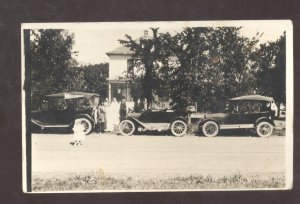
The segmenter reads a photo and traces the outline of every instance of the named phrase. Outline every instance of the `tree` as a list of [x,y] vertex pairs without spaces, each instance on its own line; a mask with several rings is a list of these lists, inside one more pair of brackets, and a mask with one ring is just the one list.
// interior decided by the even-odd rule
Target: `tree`
[[187,28],[173,36],[167,35],[161,35],[166,39],[161,42],[167,42],[168,45],[162,47],[171,51],[171,54],[177,57],[179,65],[174,66],[167,69],[161,69],[170,74],[164,74],[166,83],[170,90],[173,101],[181,106],[185,107],[189,104],[197,102],[201,111],[217,111],[222,107],[224,102],[229,98],[239,95],[253,93],[254,89],[253,77],[253,73],[250,66],[251,62],[250,55],[255,45],[258,41],[259,35],[255,36],[251,39],[241,36],[239,32],[240,28],[228,27],[212,28],[200,27],[194,28]]
[[180,107],[185,107],[198,99],[196,98],[202,98],[203,92],[200,90],[204,91],[199,86],[199,82],[203,81],[205,76],[203,67],[206,60],[205,50],[208,50],[208,47],[206,39],[206,34],[211,30],[208,28],[185,28],[183,31],[178,33],[174,36],[172,36],[168,33],[161,36],[163,44],[162,48],[167,49],[163,51],[168,56],[172,56],[176,58],[178,63],[169,64],[164,62],[164,68],[160,70],[164,73],[162,74],[164,83],[170,91],[170,95],[172,99],[174,104],[176,103]]
[[100,63],[102,64],[89,65],[81,67],[84,77],[84,81],[85,85],[84,91],[94,93],[98,93],[100,96],[100,98],[106,98],[108,94],[107,93],[107,80],[106,80],[108,77],[109,67],[108,63]]
[[211,35],[208,36],[209,40],[209,52],[208,67],[216,72],[214,76],[214,84],[216,84],[215,95],[216,100],[218,103],[223,102],[230,98],[242,95],[253,94],[255,91],[255,87],[254,73],[251,67],[252,62],[251,55],[255,47],[258,42],[261,35],[258,33],[253,37],[249,39],[241,35],[240,32],[241,27],[220,27],[212,30]]
[[43,96],[47,94],[60,92],[71,89],[78,86],[78,85],[68,83],[70,82],[68,75],[69,73],[69,68],[76,66],[76,62],[71,56],[75,53],[72,50],[74,42],[74,36],[66,31],[62,30],[48,29],[50,30],[31,30],[30,52],[26,56],[28,60],[28,67],[31,73],[31,108],[38,108]]
[[286,37],[285,32],[278,40],[274,42],[270,42],[262,44],[260,46],[252,56],[256,59],[254,65],[253,63],[253,68],[256,72],[257,84],[257,89],[260,94],[267,95],[273,97],[278,108],[278,115],[280,112],[280,103],[286,104]]
[[151,104],[153,99],[153,92],[159,89],[160,85],[160,82],[158,74],[159,72],[161,60],[165,58],[161,50],[161,46],[160,39],[158,31],[158,28],[151,28],[152,36],[146,36],[142,37],[137,40],[134,40],[128,35],[125,36],[126,40],[119,40],[120,43],[126,47],[130,48],[130,50],[134,52],[133,57],[132,55],[133,61],[133,66],[137,68],[138,74],[134,72],[134,76],[130,77],[136,81],[140,81],[142,88],[144,97],[147,99],[148,108]]

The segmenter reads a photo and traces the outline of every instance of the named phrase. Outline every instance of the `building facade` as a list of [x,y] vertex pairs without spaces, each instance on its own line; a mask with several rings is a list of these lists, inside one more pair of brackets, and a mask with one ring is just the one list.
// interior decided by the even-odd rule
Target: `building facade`
[[131,66],[132,62],[132,52],[129,48],[121,46],[111,51],[106,53],[109,58],[109,68],[108,89],[108,98],[110,102],[114,97],[118,100],[119,100],[123,97],[125,97],[127,101],[128,99],[132,97],[131,94],[130,86],[128,78],[126,76],[128,70]]

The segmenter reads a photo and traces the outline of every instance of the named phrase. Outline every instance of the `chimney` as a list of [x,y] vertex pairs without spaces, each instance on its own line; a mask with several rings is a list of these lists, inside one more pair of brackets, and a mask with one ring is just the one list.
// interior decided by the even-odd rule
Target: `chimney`
[[144,30],[144,37],[147,37],[148,35],[148,30]]

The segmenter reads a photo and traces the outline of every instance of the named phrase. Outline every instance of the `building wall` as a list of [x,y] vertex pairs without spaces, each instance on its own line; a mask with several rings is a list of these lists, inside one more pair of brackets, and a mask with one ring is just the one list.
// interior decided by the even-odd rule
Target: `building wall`
[[126,75],[123,73],[127,71],[127,60],[131,58],[131,56],[129,55],[112,55],[108,57],[110,57],[109,66],[109,79],[118,79],[118,77],[123,77]]

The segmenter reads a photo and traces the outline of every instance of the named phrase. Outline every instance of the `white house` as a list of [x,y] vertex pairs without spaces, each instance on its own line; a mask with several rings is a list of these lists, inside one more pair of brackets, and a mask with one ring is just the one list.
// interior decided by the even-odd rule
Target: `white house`
[[131,66],[132,62],[132,61],[131,57],[133,53],[129,48],[122,46],[119,47],[111,51],[106,53],[109,58],[109,68],[108,89],[108,97],[110,102],[113,98],[121,99],[119,98],[124,97],[125,97],[128,101],[131,96],[131,94],[128,80],[126,77],[126,73]]

